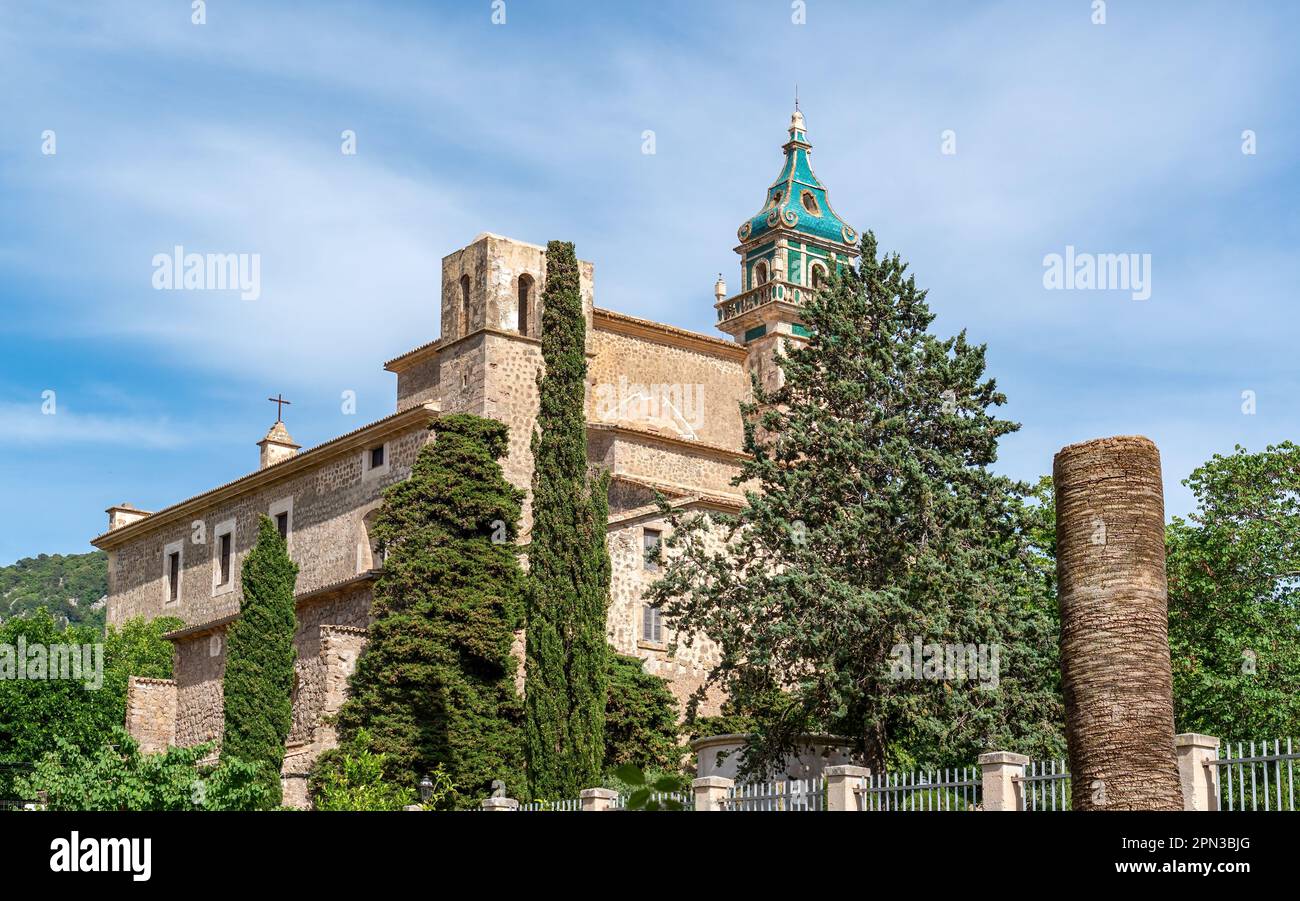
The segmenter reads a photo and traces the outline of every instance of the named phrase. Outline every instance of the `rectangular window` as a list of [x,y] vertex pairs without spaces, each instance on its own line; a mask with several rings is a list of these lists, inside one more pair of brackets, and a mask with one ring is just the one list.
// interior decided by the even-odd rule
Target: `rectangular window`
[[363,480],[381,477],[389,473],[391,464],[390,446],[388,442],[367,448],[362,453],[361,463]]
[[212,572],[212,592],[214,596],[227,593],[234,590],[233,575],[233,556],[236,520],[231,518],[215,525],[213,529]]
[[662,625],[661,612],[657,606],[647,604],[643,608],[643,628],[642,639],[649,642],[662,643]]
[[287,550],[292,557],[293,548],[292,535],[294,526],[293,517],[293,496],[289,495],[270,504],[268,509],[268,513],[281,537],[285,540]]
[[233,536],[230,532],[219,536],[218,584],[222,586],[229,584],[231,575],[232,540]]
[[660,545],[661,535],[660,531],[651,529],[643,529],[643,555],[644,569],[648,571],[657,571],[659,567],[655,559],[656,553]]
[[168,602],[175,602],[179,599],[181,555],[179,551],[175,551],[168,554],[167,572],[168,574]]

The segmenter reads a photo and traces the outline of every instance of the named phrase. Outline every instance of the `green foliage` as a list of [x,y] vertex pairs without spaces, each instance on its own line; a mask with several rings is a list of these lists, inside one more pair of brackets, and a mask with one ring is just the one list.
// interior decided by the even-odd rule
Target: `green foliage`
[[[755,730],[744,761],[755,770],[783,759],[803,732],[846,735],[868,765],[880,770],[894,748],[934,765],[964,763],[989,746],[1045,755],[1062,748],[1055,639],[1040,573],[1032,564],[1024,497],[1029,487],[992,473],[999,438],[1019,427],[992,414],[1006,399],[985,373],[985,347],[968,344],[964,333],[942,340],[927,332],[934,317],[898,255],[878,257],[874,235],[865,235],[860,268],[841,272],[801,309],[812,338],[778,358],[785,384],[770,393],[755,381],[755,403],[741,407],[746,420],[745,449],[752,454],[734,484],[753,484],[739,517],[713,517],[713,535],[726,542],[720,550],[705,541],[711,523],[705,516],[675,514],[663,578],[647,592],[679,631],[708,635],[718,644],[721,659],[709,677],[734,700],[736,713],[753,717]],[[977,678],[899,678],[891,672],[891,649],[918,639],[928,644],[998,646],[1001,678],[992,691]]]
[[221,752],[222,762],[232,757],[257,766],[266,791],[258,797],[269,807],[279,806],[281,800],[280,773],[285,751],[284,744],[292,724],[292,693],[294,684],[296,651],[293,642],[296,629],[294,590],[298,567],[288,556],[286,544],[272,520],[260,515],[257,541],[243,563],[241,614],[229,629],[224,683],[224,729]]
[[[98,748],[104,736],[125,723],[126,689],[129,675],[171,679],[173,645],[161,636],[183,624],[178,618],[162,618],[149,622],[142,619],[129,620],[120,629],[110,626],[105,637],[89,626],[74,625],[63,628],[47,610],[40,608],[27,615],[0,622],[0,647],[18,648],[20,636],[27,645],[102,645],[103,680],[97,688],[88,679],[0,679],[0,762],[33,764],[58,740],[87,753]],[[0,797],[13,797],[13,769],[0,767]]]
[[217,768],[199,766],[199,762],[212,750],[209,744],[183,748],[172,747],[159,754],[140,754],[137,743],[120,726],[111,730],[109,741],[88,752],[59,737],[54,739],[55,749],[42,757],[32,774],[20,780],[19,790],[24,798],[35,798],[38,791],[44,791],[49,811],[178,811],[244,809],[272,806],[257,767],[234,760],[223,761]]
[[[1254,455],[1238,446],[1231,455],[1216,455],[1183,481],[1196,494],[1197,510],[1188,520],[1176,516],[1166,528],[1169,628],[1176,728],[1181,732],[1199,732],[1235,741],[1300,735],[1300,553],[1300,448],[1286,441]],[[1055,513],[1051,478],[1045,475],[1039,484],[1035,542],[1049,573],[1053,606],[1055,602]]]
[[0,621],[33,613],[39,608],[47,609],[57,620],[102,631],[105,620],[105,607],[101,603],[108,593],[107,556],[102,550],[88,553],[69,555],[40,555],[34,558],[23,558],[8,566],[0,567]]
[[605,751],[604,768],[606,772],[623,765],[632,765],[644,770],[665,770],[677,767],[683,758],[684,750],[680,743],[677,702],[662,678],[645,672],[643,662],[638,658],[617,654],[611,647],[609,655],[608,696],[605,725]]
[[1238,446],[1231,455],[1215,455],[1183,482],[1196,494],[1197,510],[1187,521],[1176,517],[1167,528],[1167,568],[1169,588],[1169,629],[1177,729],[1219,736],[1227,740],[1287,737],[1300,734],[1300,446],[1286,442],[1253,454]]
[[[417,791],[412,787],[391,781],[391,756],[374,750],[374,739],[366,729],[359,729],[347,745],[327,751],[318,758],[312,770],[309,786],[315,810],[335,811],[400,810],[418,800]],[[435,786],[441,789],[430,805],[435,807],[448,801],[452,795],[452,784],[440,768],[436,771]]]
[[616,768],[612,775],[620,782],[627,786],[629,792],[623,809],[652,811],[684,809],[684,805],[674,798],[662,796],[683,792],[689,784],[683,777],[674,774],[664,773],[656,776],[643,772],[640,768],[630,764],[626,764]]
[[554,240],[548,244],[546,285],[542,309],[541,343],[544,373],[539,375],[539,414],[533,438],[533,523],[529,553],[526,650],[525,733],[529,787],[533,797],[572,797],[599,779],[605,755],[605,717],[607,698],[606,619],[611,567],[605,542],[608,476],[592,481],[588,473],[586,452],[585,381],[585,323],[573,244]]
[[393,783],[413,789],[421,777],[442,769],[456,786],[455,805],[475,805],[488,794],[492,781],[517,771],[523,762],[519,724],[522,715],[515,687],[516,660],[510,655],[514,632],[522,623],[523,578],[515,542],[523,494],[505,480],[499,462],[508,447],[508,427],[498,422],[458,413],[434,421],[435,440],[421,449],[410,478],[387,488],[374,532],[387,557],[375,591],[369,641],[350,683],[350,696],[338,718],[344,742],[353,742],[364,728],[372,737],[372,751],[383,755]]

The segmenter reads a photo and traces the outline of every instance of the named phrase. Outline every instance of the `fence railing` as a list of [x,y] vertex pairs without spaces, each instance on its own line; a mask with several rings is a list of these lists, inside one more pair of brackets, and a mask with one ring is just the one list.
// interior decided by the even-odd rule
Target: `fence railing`
[[[678,792],[651,792],[649,799],[659,804],[662,810],[665,804],[673,803],[680,804],[682,810],[693,810],[693,794],[689,789]],[[610,809],[626,809],[629,794],[624,793],[619,795],[610,805]]]
[[982,787],[981,773],[977,767],[963,767],[907,773],[889,772],[867,777],[866,783],[856,789],[859,810],[874,811],[907,810],[974,810],[980,804]]
[[1024,776],[1013,780],[1021,786],[1021,810],[1031,811],[1038,810],[1071,810],[1071,781],[1066,759],[1055,759],[1047,761],[1033,761],[1027,767]]
[[821,811],[826,809],[825,786],[822,778],[800,780],[796,779],[757,783],[743,783],[733,786],[721,803],[722,810],[732,811]]
[[[1065,758],[1036,761],[1018,753],[994,751],[981,754],[977,766],[875,774],[859,765],[829,765],[819,778],[738,783],[727,777],[709,776],[695,779],[689,792],[654,796],[661,802],[671,800],[691,810],[770,811],[954,811],[958,810],[1031,811],[1073,810],[1072,779]],[[1198,733],[1181,733],[1174,738],[1183,807],[1187,810],[1297,811],[1296,771],[1300,753],[1293,738],[1231,743]],[[626,808],[628,797],[603,788],[584,790],[580,800],[518,805],[519,810],[601,810]],[[484,809],[515,809],[515,801],[491,799],[484,802]]]
[[1294,764],[1300,755],[1292,750],[1292,740],[1287,738],[1284,749],[1281,740],[1275,740],[1260,742],[1237,742],[1234,750],[1231,742],[1220,747],[1220,757],[1207,762],[1207,766],[1215,767],[1218,773],[1220,809],[1231,811],[1247,810],[1282,811],[1296,811]]
[[518,810],[523,811],[576,811],[581,810],[581,803],[579,798],[550,801],[538,801],[524,802],[519,804]]

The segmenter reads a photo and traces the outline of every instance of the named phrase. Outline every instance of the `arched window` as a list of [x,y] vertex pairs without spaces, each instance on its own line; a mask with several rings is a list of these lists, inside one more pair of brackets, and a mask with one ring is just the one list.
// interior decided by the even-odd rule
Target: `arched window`
[[768,264],[764,261],[759,261],[755,266],[753,271],[754,285],[756,287],[767,283],[769,278],[768,273]]
[[380,511],[376,508],[371,510],[362,517],[358,533],[357,552],[357,572],[361,573],[371,570],[381,568],[384,564],[386,556],[386,549],[381,546],[375,536],[375,524]]
[[809,191],[803,191],[801,201],[806,211],[813,215],[820,216],[820,210],[815,196]]
[[469,333],[471,321],[470,286],[470,279],[468,275],[463,275],[460,280],[461,298],[461,338]]
[[520,275],[518,290],[518,301],[517,326],[520,335],[525,336],[529,334],[532,293],[534,281],[530,275]]
[[815,290],[819,289],[826,283],[828,274],[825,266],[820,263],[815,263],[811,265],[810,274],[810,285]]

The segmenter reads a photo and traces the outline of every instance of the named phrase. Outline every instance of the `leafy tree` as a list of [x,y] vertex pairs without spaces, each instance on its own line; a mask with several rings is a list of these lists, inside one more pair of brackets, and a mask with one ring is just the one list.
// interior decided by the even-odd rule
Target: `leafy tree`
[[646,672],[640,659],[619,654],[609,649],[608,701],[606,711],[604,770],[608,772],[620,766],[631,765],[643,770],[665,770],[677,768],[682,761],[684,750],[680,743],[677,702],[664,679]]
[[572,797],[599,779],[605,755],[605,714],[607,697],[606,616],[610,579],[610,563],[605,542],[608,477],[589,478],[586,453],[585,380],[585,321],[573,244],[553,240],[547,247],[547,278],[542,310],[541,340],[544,371],[539,377],[539,413],[532,441],[534,464],[526,644],[525,737],[529,786],[534,797]]
[[1238,445],[1230,455],[1215,455],[1183,482],[1196,494],[1197,510],[1188,520],[1175,517],[1167,529],[1167,569],[1169,585],[1169,628],[1177,729],[1216,735],[1228,740],[1285,737],[1300,734],[1300,446],[1286,442],[1253,454]]
[[[103,637],[92,627],[80,625],[62,627],[48,611],[41,607],[29,614],[0,623],[0,648],[10,648],[15,656],[21,640],[26,647],[64,645],[90,648],[93,668],[97,653],[102,653],[102,681],[92,675],[77,679],[20,679],[0,676],[0,763],[29,765],[37,761],[57,739],[86,752],[97,749],[105,735],[125,723],[126,688],[129,675],[171,679],[173,645],[161,636],[184,623],[171,617],[148,621],[133,618],[119,629],[111,625]],[[14,767],[0,767],[0,796],[12,796]],[[102,652],[93,648],[102,643]]]
[[[310,789],[315,810],[335,811],[399,810],[417,801],[417,793],[413,787],[392,781],[390,755],[374,750],[374,739],[366,729],[359,729],[347,745],[327,751],[318,758],[310,776]],[[444,775],[444,784],[451,787]]]
[[350,683],[350,696],[338,717],[344,743],[351,743],[366,729],[373,737],[373,750],[386,758],[395,784],[413,788],[420,778],[441,768],[457,787],[456,805],[478,804],[494,780],[518,771],[521,762],[520,705],[515,686],[516,662],[511,653],[514,632],[522,623],[523,578],[515,542],[523,494],[504,479],[499,461],[508,447],[508,429],[503,423],[463,414],[443,416],[434,422],[435,440],[421,450],[409,479],[387,488],[374,532],[387,557],[376,587],[369,641]]
[[229,629],[224,680],[224,728],[221,751],[222,762],[235,758],[258,767],[266,789],[264,798],[270,807],[280,806],[281,798],[280,774],[285,752],[285,742],[292,724],[292,694],[295,677],[296,650],[293,643],[296,627],[294,592],[298,566],[289,558],[285,541],[269,516],[260,516],[257,541],[243,563],[241,583],[243,591],[239,618]]
[[[866,763],[879,770],[887,762],[963,763],[988,746],[1043,753],[1060,748],[1060,699],[1052,684],[1056,663],[1055,637],[1043,607],[1041,579],[1032,566],[1023,497],[1028,487],[991,473],[999,438],[1019,427],[990,412],[1006,400],[985,373],[985,348],[969,344],[964,333],[943,341],[927,332],[934,317],[897,254],[879,258],[873,234],[863,237],[861,267],[840,273],[801,310],[812,337],[777,358],[785,382],[770,393],[755,381],[755,403],[741,407],[746,420],[745,449],[751,454],[734,483],[746,488],[746,505],[736,518],[674,515],[664,575],[648,592],[680,633],[709,635],[718,645],[721,659],[709,676],[735,701],[735,713],[752,716],[756,727],[744,765],[752,771],[776,763],[794,747],[799,733],[826,732],[847,736]],[[1000,652],[997,671],[964,678],[944,670],[899,671],[899,655],[916,640],[926,645],[980,646]],[[711,532],[726,545],[716,550],[705,539]]]
[[120,726],[111,730],[109,740],[88,752],[59,737],[54,740],[55,749],[42,756],[33,773],[21,780],[20,792],[27,798],[34,798],[43,791],[49,811],[178,811],[248,809],[273,805],[257,766],[226,758],[217,768],[199,766],[199,761],[211,751],[211,744],[203,744],[186,748],[172,747],[159,754],[140,754],[138,745]]
[[[1166,529],[1169,628],[1176,728],[1240,741],[1300,734],[1300,525],[1300,449],[1289,441],[1253,454],[1238,446],[1231,455],[1216,455],[1182,482],[1197,496],[1197,511],[1189,518],[1174,517]],[[1055,517],[1052,478],[1043,476],[1036,491],[1035,545],[1040,548],[1054,606]]]
[[651,774],[632,764],[625,764],[616,768],[612,775],[617,782],[626,787],[627,795],[624,810],[675,811],[684,809],[683,803],[674,796],[686,791],[690,784],[681,776],[670,773]]

